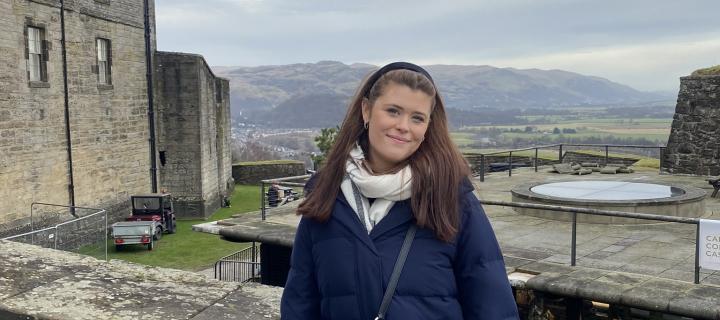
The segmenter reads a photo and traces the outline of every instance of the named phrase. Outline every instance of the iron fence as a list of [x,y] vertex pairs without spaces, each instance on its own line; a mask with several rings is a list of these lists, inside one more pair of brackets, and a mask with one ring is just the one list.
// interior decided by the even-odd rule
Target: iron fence
[[[31,213],[28,231],[0,239],[5,240],[30,244],[48,248],[79,253],[107,260],[108,219],[106,210],[95,208],[61,205],[35,202],[31,206]],[[17,229],[24,229],[24,226]]]
[[[534,151],[534,156],[520,156],[523,158],[529,158],[531,162],[530,166],[534,167],[536,173],[541,160],[538,155],[539,150],[550,149],[557,149],[558,153],[556,163],[563,162],[564,154],[568,147],[581,147],[600,148],[604,155],[600,155],[603,159],[603,165],[608,165],[610,162],[610,150],[635,150],[639,151],[648,150],[655,150],[659,156],[660,162],[658,171],[662,172],[662,163],[666,146],[619,145],[601,144],[552,144],[532,147],[515,149],[484,153],[466,153],[465,156],[475,156],[479,157],[479,163],[475,165],[480,168],[477,171],[481,182],[483,182],[488,168],[487,157],[492,156],[507,156],[507,166],[508,176],[512,176],[512,168],[518,166],[513,164],[513,153],[516,152],[516,158],[518,158],[517,153],[525,151]],[[645,155],[652,155],[655,153],[639,152]]]
[[247,282],[254,281],[260,277],[260,245],[253,242],[252,246],[222,258],[214,264],[214,275],[215,279],[223,281],[240,282]]

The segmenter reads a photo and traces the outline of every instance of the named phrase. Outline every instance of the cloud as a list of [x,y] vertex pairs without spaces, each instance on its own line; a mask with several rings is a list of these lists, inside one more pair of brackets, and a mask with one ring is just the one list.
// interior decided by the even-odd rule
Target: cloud
[[[468,62],[520,67],[557,68],[602,76],[640,88],[670,90],[677,87],[677,75],[689,73],[693,67],[717,63],[715,42],[720,31],[720,24],[716,23],[716,12],[720,12],[720,0],[663,1],[575,0],[482,0],[431,1],[395,0],[336,1],[328,0],[157,0],[158,45],[161,50],[196,52],[204,55],[212,65],[261,65],[336,60],[348,63],[357,62],[380,63],[392,60],[409,60],[438,63]],[[657,76],[670,77],[661,81]]]
[[672,41],[639,44],[626,46],[585,48],[573,51],[534,56],[517,57],[508,59],[499,59],[484,61],[488,64],[521,68],[537,68],[570,70],[575,72],[594,75],[612,79],[623,79],[622,82],[641,90],[677,90],[679,83],[679,77],[688,75],[696,69],[720,64],[720,34],[708,35],[706,39],[676,39]]

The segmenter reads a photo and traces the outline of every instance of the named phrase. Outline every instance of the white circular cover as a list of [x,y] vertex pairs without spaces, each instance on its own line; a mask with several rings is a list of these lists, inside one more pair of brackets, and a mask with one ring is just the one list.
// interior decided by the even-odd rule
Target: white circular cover
[[635,200],[667,198],[684,194],[682,189],[664,185],[644,183],[640,183],[617,181],[587,181],[560,182],[544,184],[533,187],[530,190],[535,193],[548,196],[577,199],[586,200]]

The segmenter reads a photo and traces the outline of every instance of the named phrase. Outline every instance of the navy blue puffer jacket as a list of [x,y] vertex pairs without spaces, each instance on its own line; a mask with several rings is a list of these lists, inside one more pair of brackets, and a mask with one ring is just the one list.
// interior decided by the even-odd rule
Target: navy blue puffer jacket
[[[368,234],[340,191],[331,218],[323,224],[303,217],[297,231],[291,259],[291,266],[281,303],[281,320],[315,320],[319,319],[348,320],[370,320],[375,318],[409,224],[414,222],[409,201],[397,202],[386,216]],[[518,319],[517,309],[506,274],[503,258],[491,226],[479,202],[473,193],[471,183],[466,180],[461,187],[461,223],[459,232],[454,241],[447,243],[437,240],[432,230],[419,228],[386,316],[387,320],[460,319]]]

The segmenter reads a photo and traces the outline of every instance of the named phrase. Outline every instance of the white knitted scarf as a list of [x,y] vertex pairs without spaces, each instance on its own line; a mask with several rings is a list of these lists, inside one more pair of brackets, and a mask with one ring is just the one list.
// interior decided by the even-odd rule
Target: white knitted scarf
[[[407,200],[411,195],[412,175],[410,167],[406,166],[398,172],[393,174],[374,175],[367,171],[363,163],[365,159],[364,154],[360,146],[356,146],[350,153],[346,166],[346,175],[341,185],[341,189],[349,204],[365,227],[368,233],[386,216],[396,201]],[[368,198],[374,198],[374,202],[370,205]]]

